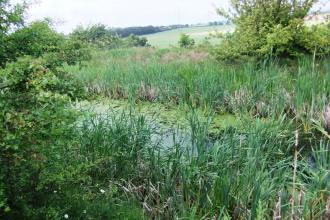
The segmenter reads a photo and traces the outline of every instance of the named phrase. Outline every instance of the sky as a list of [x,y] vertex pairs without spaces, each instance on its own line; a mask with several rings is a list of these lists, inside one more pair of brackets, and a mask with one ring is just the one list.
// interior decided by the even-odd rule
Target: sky
[[[229,0],[30,0],[32,4],[27,12],[27,21],[39,20],[47,17],[51,18],[55,21],[57,29],[62,32],[68,33],[78,25],[82,25],[86,26],[92,24],[101,23],[111,27],[125,27],[132,26],[159,25],[182,24],[187,24],[204,23],[221,19],[216,12],[216,7],[222,7],[227,8],[229,5]],[[330,0],[323,0],[327,5],[322,7],[330,10]],[[22,0],[13,0],[13,2],[19,2]]]
[[78,25],[88,25],[97,23],[101,23],[111,27],[121,27],[136,26],[157,25],[186,24],[205,23],[211,21],[219,20],[220,18],[215,11],[217,6],[228,7],[228,0],[33,0],[33,5],[28,9],[27,19],[30,21],[40,19],[47,17],[54,19],[58,30],[67,33]]

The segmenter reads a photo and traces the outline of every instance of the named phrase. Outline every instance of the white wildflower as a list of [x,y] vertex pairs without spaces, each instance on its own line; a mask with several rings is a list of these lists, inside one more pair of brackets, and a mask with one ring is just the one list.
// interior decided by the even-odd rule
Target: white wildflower
[[67,215],[66,213],[64,216],[65,219],[68,219],[69,217],[68,213]]
[[100,191],[103,195],[105,192],[105,190],[101,189],[100,190]]

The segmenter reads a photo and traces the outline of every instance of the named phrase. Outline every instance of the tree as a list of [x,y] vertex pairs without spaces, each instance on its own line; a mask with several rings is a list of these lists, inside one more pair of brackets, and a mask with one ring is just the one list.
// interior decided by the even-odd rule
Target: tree
[[131,47],[145,47],[149,46],[148,41],[149,40],[145,37],[141,37],[131,34],[133,35],[131,35],[127,38],[125,39],[126,43],[126,46]]
[[0,0],[0,67],[4,65],[6,63],[8,59],[6,51],[7,47],[7,39],[8,35],[13,28],[17,27],[22,26],[24,22],[23,18],[23,14],[26,8],[26,4],[25,3],[21,4],[17,4],[15,5],[11,4],[9,0]]
[[117,48],[121,42],[121,40],[117,33],[116,33],[106,26],[102,24],[96,24],[86,28],[79,26],[81,27],[76,28],[70,36],[75,39],[77,39],[84,42],[100,48],[106,48],[110,49],[113,48]]
[[180,36],[179,42],[179,46],[183,48],[189,48],[194,46],[195,42],[196,41],[187,34],[182,33]]
[[231,0],[231,9],[229,12],[219,9],[218,13],[233,22],[236,26],[235,32],[224,37],[224,41],[217,54],[221,59],[226,57],[233,58],[244,56],[252,56],[263,57],[271,54],[277,56],[298,56],[305,53],[311,53],[310,48],[306,48],[305,43],[309,37],[309,30],[304,24],[304,19],[314,4],[318,0]]
[[7,34],[10,29],[16,26],[19,26],[23,24],[23,14],[26,8],[26,4],[25,3],[21,4],[17,4],[15,5],[11,4],[9,0],[0,0],[0,34]]

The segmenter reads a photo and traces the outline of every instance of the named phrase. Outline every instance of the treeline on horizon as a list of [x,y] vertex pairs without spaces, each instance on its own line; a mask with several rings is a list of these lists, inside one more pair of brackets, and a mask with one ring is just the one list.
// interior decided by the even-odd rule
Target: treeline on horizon
[[150,25],[146,26],[139,26],[120,28],[113,28],[112,30],[120,36],[123,37],[127,37],[131,35],[138,35],[138,36],[142,35],[153,34],[155,33],[167,31],[182,28],[186,28],[190,26],[191,25],[185,24],[175,24],[177,25],[161,26],[154,26]]
[[[183,28],[193,27],[200,26],[208,26],[227,25],[231,23],[228,21],[214,21],[206,24],[195,24],[191,25],[187,24],[178,24],[166,26],[141,26],[121,28],[115,28],[109,27],[103,24],[94,24],[86,27],[82,26],[76,27],[69,36],[93,46],[100,48],[106,48],[110,49],[122,47],[141,47],[150,46],[147,38],[142,35],[144,35],[157,33],[167,31]],[[41,21],[46,23],[49,21]]]

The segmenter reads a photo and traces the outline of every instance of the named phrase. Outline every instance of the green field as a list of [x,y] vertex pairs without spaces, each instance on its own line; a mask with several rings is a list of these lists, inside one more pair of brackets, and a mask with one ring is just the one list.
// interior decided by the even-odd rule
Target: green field
[[[209,26],[195,27],[185,28],[168,31],[157,33],[155,34],[145,35],[145,38],[146,36],[150,45],[161,48],[166,48],[172,46],[176,46],[179,40],[180,34],[183,33],[189,34],[196,42],[196,43],[200,43],[207,37],[212,33],[214,33],[217,31],[222,32],[226,32],[234,30],[232,25],[225,26]],[[212,43],[216,43],[219,39],[212,39],[211,41]]]

